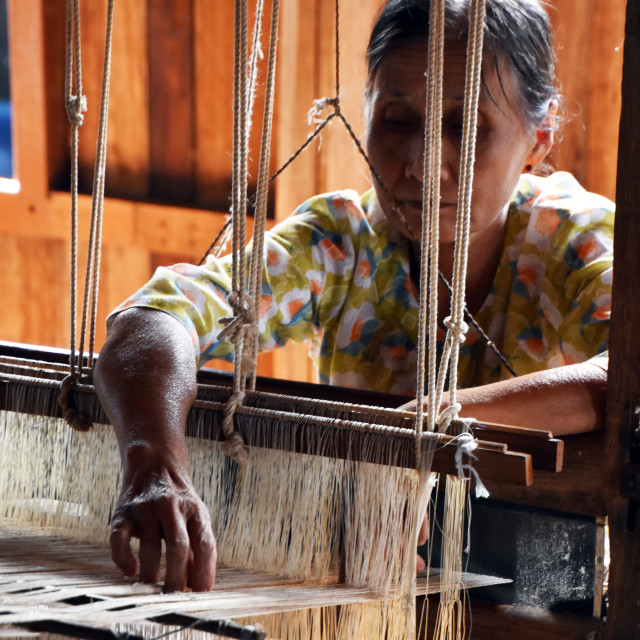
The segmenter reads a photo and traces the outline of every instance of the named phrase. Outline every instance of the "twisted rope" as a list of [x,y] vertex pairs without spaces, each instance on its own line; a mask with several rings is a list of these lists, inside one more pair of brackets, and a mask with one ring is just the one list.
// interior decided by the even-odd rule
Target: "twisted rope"
[[[231,341],[235,347],[233,393],[224,411],[223,428],[225,435],[225,452],[241,463],[247,459],[248,452],[241,437],[235,430],[233,419],[236,409],[242,405],[248,377],[254,388],[257,353],[257,329],[259,302],[262,278],[262,260],[269,180],[268,175],[275,80],[275,62],[279,8],[278,0],[273,3],[270,46],[268,63],[266,104],[264,110],[254,228],[254,240],[247,285],[244,256],[246,239],[247,191],[247,163],[250,127],[250,117],[253,107],[253,88],[256,82],[257,58],[259,54],[261,17],[257,16],[254,31],[252,61],[248,79],[245,71],[247,55],[247,0],[236,0],[235,9],[234,88],[234,139],[232,207],[233,240],[232,257],[232,291],[228,298],[234,315],[223,318],[221,322],[225,327],[220,334],[221,338]],[[261,14],[264,3],[260,2],[256,10]]]
[[275,91],[275,74],[280,4],[279,0],[273,0],[272,9],[270,39],[262,136],[260,144],[260,157],[254,221],[253,243],[250,269],[249,296],[252,302],[252,307],[254,322],[249,342],[250,349],[249,355],[253,364],[251,369],[249,385],[251,389],[255,389],[258,348],[258,335],[257,324],[259,320],[259,312],[262,284],[264,243],[267,215],[269,176],[268,172],[269,168]]
[[[68,423],[75,429],[86,431],[92,424],[86,416],[81,416],[71,404],[70,392],[77,384],[83,365],[84,344],[88,323],[90,325],[88,370],[92,368],[97,308],[102,218],[104,195],[104,178],[106,159],[106,125],[107,121],[113,16],[113,0],[109,0],[108,9],[102,96],[93,188],[91,222],[79,347],[76,350],[77,278],[78,249],[77,245],[78,211],[78,156],[79,128],[83,123],[86,110],[86,97],[82,93],[80,18],[79,0],[67,0],[65,75],[65,105],[71,128],[71,267],[70,289],[71,309],[69,374],[62,382],[59,404]],[[90,310],[90,298],[93,303]]]
[[[423,429],[424,413],[426,342],[429,336],[429,385],[427,430],[434,431],[435,415],[438,405],[434,407],[435,395],[434,390],[435,380],[437,316],[437,287],[432,286],[438,271],[440,178],[441,162],[441,127],[443,103],[442,87],[444,39],[444,0],[431,2],[426,87],[425,122],[423,168],[423,206],[421,236],[421,257],[419,319],[417,354],[417,376],[416,447]],[[416,448],[416,454],[418,461],[420,453]]]
[[[79,127],[84,123],[84,114],[87,108],[86,97],[82,93],[81,46],[79,11],[79,0],[68,0],[67,5],[65,70],[65,105],[68,118],[71,125],[71,270],[70,292],[71,316],[70,331],[70,352],[69,367],[71,376],[75,374],[76,358],[77,273],[78,229],[78,157]],[[74,94],[74,78],[76,95]]]
[[467,53],[467,61],[461,154],[458,205],[452,286],[454,292],[451,301],[451,314],[447,321],[449,329],[448,340],[451,345],[451,353],[449,383],[450,404],[455,405],[457,392],[457,371],[460,345],[464,340],[467,328],[464,318],[465,298],[465,287],[471,213],[471,204],[474,170],[477,118],[477,114],[481,84],[483,36],[486,0],[470,0],[469,39]]

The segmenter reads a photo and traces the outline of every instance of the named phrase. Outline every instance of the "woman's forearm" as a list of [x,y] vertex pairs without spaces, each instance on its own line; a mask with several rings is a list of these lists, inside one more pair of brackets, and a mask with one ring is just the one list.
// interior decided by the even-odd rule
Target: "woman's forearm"
[[193,346],[187,332],[175,319],[163,312],[134,308],[115,316],[108,338],[97,362],[94,378],[97,392],[117,436],[123,467],[122,489],[112,517],[110,541],[113,560],[128,576],[137,573],[138,564],[130,549],[131,538],[140,538],[139,570],[142,581],[154,582],[159,579],[162,539],[166,546],[165,591],[183,590],[188,584],[195,590],[206,590],[212,587],[215,574],[216,549],[208,512],[192,486],[184,432],[187,414],[196,395],[196,370]]
[[520,377],[475,388],[457,390],[457,401],[463,406],[459,414],[463,417],[471,417],[485,421],[548,430],[558,436],[595,430],[604,427],[606,395],[606,371],[591,362],[586,362],[528,374]]

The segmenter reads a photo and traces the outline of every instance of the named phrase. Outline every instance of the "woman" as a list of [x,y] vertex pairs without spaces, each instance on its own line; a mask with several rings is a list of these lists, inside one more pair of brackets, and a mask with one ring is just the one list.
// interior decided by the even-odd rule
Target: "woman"
[[[597,428],[602,422],[607,359],[588,360],[606,349],[611,276],[612,203],[583,190],[568,173],[542,178],[530,174],[542,163],[552,146],[558,101],[554,84],[553,56],[548,19],[538,0],[488,0],[482,91],[480,100],[467,285],[467,305],[519,375],[513,379],[477,333],[471,332],[463,348],[460,376],[462,413],[485,420],[542,427],[558,434]],[[267,238],[260,327],[262,348],[271,348],[289,339],[310,339],[315,346],[321,381],[413,395],[417,325],[416,278],[421,220],[425,53],[429,0],[390,0],[383,8],[373,30],[367,54],[369,74],[365,102],[367,151],[380,179],[364,197],[348,191],[312,198]],[[215,571],[215,545],[206,511],[191,485],[184,440],[184,420],[196,393],[196,365],[211,357],[227,357],[230,347],[218,341],[218,318],[228,313],[225,296],[229,288],[228,259],[197,268],[186,264],[162,270],[111,318],[109,335],[95,371],[96,388],[118,436],[124,470],[123,489],[112,523],[111,544],[114,561],[128,575],[137,570],[129,545],[131,537],[140,537],[140,573],[143,580],[157,580],[162,537],[167,547],[166,590],[183,589],[187,578],[195,591],[211,588]],[[467,0],[447,2],[440,220],[440,270],[451,277],[464,83]],[[440,316],[447,315],[448,293],[442,290]]]

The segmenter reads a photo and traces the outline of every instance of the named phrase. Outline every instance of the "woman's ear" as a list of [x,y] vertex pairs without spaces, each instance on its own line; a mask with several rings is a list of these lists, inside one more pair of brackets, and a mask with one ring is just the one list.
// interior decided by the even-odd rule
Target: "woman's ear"
[[549,153],[554,143],[555,120],[558,108],[558,101],[554,99],[550,101],[546,115],[536,131],[536,141],[534,146],[525,163],[525,170],[530,171],[543,161]]

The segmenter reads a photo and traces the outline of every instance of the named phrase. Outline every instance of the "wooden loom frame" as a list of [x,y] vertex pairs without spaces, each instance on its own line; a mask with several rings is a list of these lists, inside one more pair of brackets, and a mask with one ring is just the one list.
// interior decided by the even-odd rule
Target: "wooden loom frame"
[[[639,613],[637,603],[640,592],[640,536],[637,531],[627,531],[627,520],[638,508],[637,467],[628,466],[640,462],[630,447],[638,428],[637,406],[640,387],[640,374],[637,369],[624,369],[630,354],[640,354],[640,336],[632,331],[640,317],[640,302],[634,294],[634,284],[639,281],[640,225],[635,220],[640,187],[633,174],[633,160],[640,157],[638,124],[635,120],[640,102],[640,3],[636,0],[628,0],[627,12],[623,90],[623,107],[620,128],[616,229],[616,255],[617,275],[614,284],[614,303],[610,347],[612,363],[608,396],[607,427],[603,438],[606,443],[605,459],[600,466],[601,474],[593,474],[580,497],[589,499],[584,510],[605,509],[610,518],[612,557],[609,618],[601,631],[605,639],[625,639],[637,636]],[[560,488],[554,493],[551,484],[558,485],[557,477],[554,481],[537,483],[523,500],[530,504],[541,504],[564,499]],[[598,450],[597,438],[569,439],[568,449],[581,450],[582,442],[592,447],[594,455]],[[499,496],[517,501],[520,489],[504,488]],[[623,469],[627,482],[624,496],[620,490]],[[598,493],[597,488],[603,478],[607,481]]]

